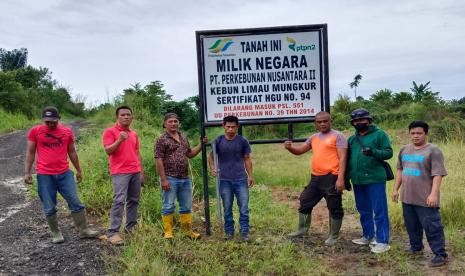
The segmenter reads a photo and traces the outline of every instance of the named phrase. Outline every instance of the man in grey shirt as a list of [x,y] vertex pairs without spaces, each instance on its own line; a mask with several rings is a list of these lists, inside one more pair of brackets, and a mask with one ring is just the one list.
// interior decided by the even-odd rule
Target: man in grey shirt
[[429,245],[435,256],[430,263],[431,266],[440,266],[446,264],[448,260],[448,256],[445,250],[445,242],[444,231],[439,212],[440,194],[440,187],[442,179],[447,173],[444,164],[444,158],[440,149],[436,146],[427,142],[428,124],[422,121],[413,121],[409,126],[409,132],[412,143],[405,146],[400,150],[398,158],[396,179],[394,189],[392,195],[392,200],[397,203],[399,196],[398,191],[402,184],[402,189],[400,195],[403,209],[404,223],[409,236],[410,244],[409,253],[414,254],[418,254],[422,253],[423,247],[423,231],[425,232]]

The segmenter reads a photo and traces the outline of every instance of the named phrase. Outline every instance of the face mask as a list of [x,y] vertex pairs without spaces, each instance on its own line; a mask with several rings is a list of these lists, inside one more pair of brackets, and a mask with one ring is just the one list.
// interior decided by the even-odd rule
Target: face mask
[[354,125],[354,128],[359,132],[364,132],[368,130],[369,126],[369,124],[367,123],[361,123],[363,124],[358,124]]

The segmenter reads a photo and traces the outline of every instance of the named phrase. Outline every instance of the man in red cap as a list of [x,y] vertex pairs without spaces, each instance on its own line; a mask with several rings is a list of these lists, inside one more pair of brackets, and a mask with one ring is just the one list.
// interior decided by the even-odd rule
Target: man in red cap
[[74,138],[71,129],[58,123],[60,118],[57,108],[49,106],[45,108],[42,113],[42,118],[43,124],[35,126],[29,131],[26,156],[24,181],[28,184],[32,184],[32,167],[37,152],[36,170],[38,185],[38,192],[47,221],[51,230],[53,243],[60,243],[64,242],[64,238],[58,227],[56,203],[57,205],[57,191],[61,194],[66,201],[70,210],[76,226],[79,230],[79,234],[81,238],[92,238],[97,236],[98,232],[88,228],[85,213],[85,208],[78,197],[76,184],[73,172],[69,169],[68,156],[76,170],[76,179],[79,184],[82,180],[82,174],[74,143]]

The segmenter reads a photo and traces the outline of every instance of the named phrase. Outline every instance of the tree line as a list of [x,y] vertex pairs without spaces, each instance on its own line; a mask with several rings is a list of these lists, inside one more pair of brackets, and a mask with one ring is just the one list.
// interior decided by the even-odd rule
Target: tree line
[[41,67],[37,68],[27,65],[28,52],[25,48],[10,50],[0,48],[0,108],[12,113],[18,113],[23,114],[30,118],[38,117],[43,107],[49,105],[53,105],[60,109],[64,114],[68,114],[72,116],[84,116],[85,112],[85,107],[83,102],[73,100],[67,88],[58,85],[56,80],[52,79],[52,74],[49,69]]
[[[11,50],[0,49],[0,108],[12,113],[20,113],[32,118],[39,117],[41,109],[48,105],[54,105],[64,114],[77,117],[83,117],[96,115],[102,111],[123,104],[131,106],[135,111],[136,118],[161,127],[161,115],[167,112],[174,112],[179,115],[182,123],[182,130],[197,133],[200,123],[199,109],[200,104],[198,95],[179,101],[173,100],[172,95],[168,94],[160,81],[153,81],[146,85],[135,83],[123,90],[121,94],[111,101],[87,110],[83,102],[72,98],[68,90],[52,78],[51,70],[42,67],[36,68],[27,64],[28,50],[24,48]],[[389,128],[403,128],[411,120],[424,120],[431,123],[434,137],[440,139],[452,139],[465,137],[465,97],[448,101],[441,98],[440,93],[432,90],[429,82],[423,84],[413,81],[410,91],[403,91],[395,92],[389,89],[382,89],[375,92],[366,99],[357,95],[353,101],[349,96],[340,94],[334,102],[331,111],[335,128],[343,130],[351,128],[349,121],[349,115],[352,110],[362,107],[368,109],[374,116],[375,122]],[[257,138],[266,133],[267,135],[287,137],[287,126],[283,125],[247,126],[246,133],[252,139]],[[359,87],[363,75],[357,74],[349,86],[355,89]],[[308,126],[297,126],[296,131],[309,131]]]
[[[465,96],[459,99],[445,100],[440,97],[440,92],[434,91],[431,87],[429,81],[423,84],[413,81],[410,91],[403,91],[395,92],[389,89],[382,89],[375,92],[366,99],[358,95],[355,100],[351,100],[348,96],[339,94],[333,105],[331,110],[336,127],[343,129],[347,129],[351,127],[349,123],[348,116],[352,110],[363,107],[372,112],[376,123],[381,124],[385,127],[395,129],[404,128],[411,120],[423,120],[429,122],[432,127],[432,131],[431,136],[437,140],[464,139],[465,135]],[[362,77],[358,74],[349,85],[352,88],[357,88]]]

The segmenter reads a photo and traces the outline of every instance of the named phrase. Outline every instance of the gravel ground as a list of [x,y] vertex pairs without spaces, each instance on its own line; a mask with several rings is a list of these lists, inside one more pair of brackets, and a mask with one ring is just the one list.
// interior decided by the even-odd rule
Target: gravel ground
[[[52,244],[47,224],[43,216],[39,198],[28,198],[25,186],[22,181],[26,144],[26,137],[27,131],[21,131],[10,134],[0,136],[0,247],[0,275],[105,275],[104,264],[101,256],[105,245],[96,239],[79,239],[71,218],[65,204],[60,202],[58,215],[61,230],[65,238],[65,242],[57,245]],[[71,126],[76,135],[83,122],[74,122]],[[93,228],[99,228],[96,224]]]

